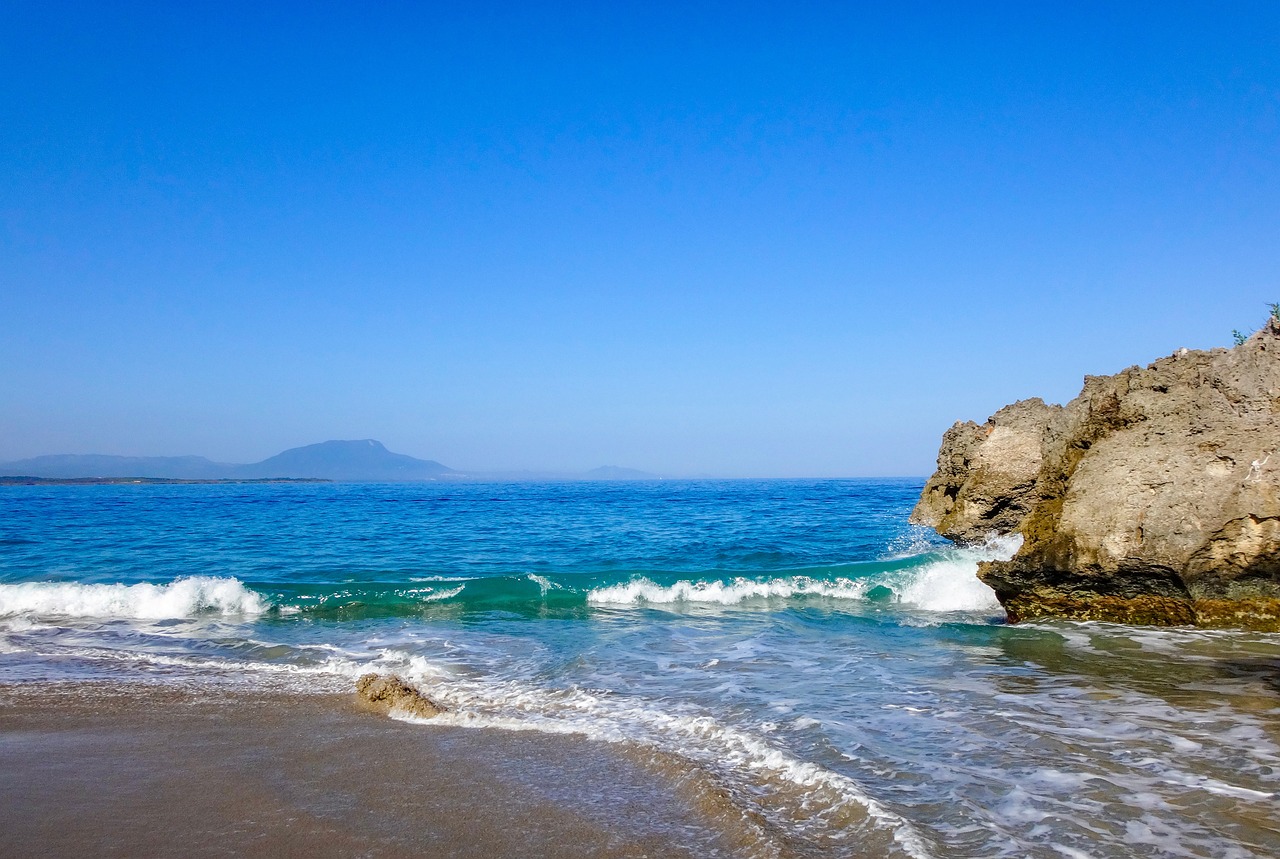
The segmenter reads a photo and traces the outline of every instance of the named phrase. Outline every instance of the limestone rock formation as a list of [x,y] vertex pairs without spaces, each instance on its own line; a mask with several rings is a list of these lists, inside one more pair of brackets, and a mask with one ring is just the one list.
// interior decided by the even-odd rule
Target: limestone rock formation
[[1112,376],[1087,377],[1082,393],[1062,409],[1027,400],[1001,410],[983,427],[959,423],[946,434],[936,473],[928,484],[912,518],[956,539],[973,540],[989,530],[1020,533],[1025,541],[1013,559],[982,564],[978,576],[995,590],[1011,621],[1050,616],[1135,623],[1234,626],[1280,632],[1280,321],[1272,317],[1264,328],[1234,349],[1183,350],[1143,368],[1135,366]]
[[1035,398],[1020,401],[999,410],[982,427],[973,422],[957,422],[944,435],[937,462],[937,471],[927,484],[911,516],[911,522],[930,526],[950,539],[966,542],[980,541],[991,533],[1004,534],[1014,531],[1038,499],[1037,478],[1043,459],[1042,438],[1049,421],[1063,409]]
[[447,708],[425,696],[397,675],[369,673],[358,678],[356,685],[357,693],[363,701],[378,709],[423,718],[429,718],[446,712]]

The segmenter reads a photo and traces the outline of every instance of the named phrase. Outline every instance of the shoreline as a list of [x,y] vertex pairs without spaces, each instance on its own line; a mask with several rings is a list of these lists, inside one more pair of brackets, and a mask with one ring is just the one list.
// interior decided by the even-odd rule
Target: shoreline
[[716,797],[701,796],[684,780],[587,738],[407,723],[372,712],[349,694],[250,693],[158,685],[85,682],[0,684],[0,828],[5,855],[14,858],[55,855],[224,857],[443,856],[482,859],[540,856],[550,859],[785,855],[789,852],[738,826]]

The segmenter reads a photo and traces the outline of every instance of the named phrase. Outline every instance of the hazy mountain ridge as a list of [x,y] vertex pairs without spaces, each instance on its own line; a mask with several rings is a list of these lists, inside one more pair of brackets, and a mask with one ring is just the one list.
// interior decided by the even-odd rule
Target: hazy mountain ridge
[[192,479],[316,478],[340,481],[381,482],[434,480],[454,472],[442,463],[390,452],[379,441],[368,439],[351,441],[331,441],[290,449],[260,462],[251,464],[218,463],[199,456],[161,457],[133,457],[102,455],[50,455],[0,464],[0,474],[55,478],[118,478],[122,477]]
[[254,464],[217,463],[201,456],[137,457],[91,454],[46,455],[22,460],[0,463],[0,476],[14,476],[65,479],[90,478],[152,478],[188,480],[272,479],[276,478],[319,479],[343,482],[403,482],[449,480],[511,482],[538,480],[589,480],[602,481],[663,479],[660,475],[619,466],[603,466],[583,473],[535,472],[460,472],[438,462],[391,452],[379,440],[333,440],[290,449]]
[[233,477],[232,470],[245,467],[215,462],[199,456],[157,457],[133,457],[91,454],[84,455],[62,454],[42,456],[0,464],[0,474],[53,478],[118,478],[133,477],[187,479],[213,479]]
[[377,440],[368,439],[356,441],[328,441],[287,450],[257,464],[239,467],[236,476],[257,478],[274,477],[295,477],[318,478],[341,481],[368,481],[387,482],[433,480],[453,471],[439,462],[391,452]]
[[642,481],[663,479],[661,475],[656,474],[637,469],[610,465],[595,468],[585,473],[585,479],[592,480],[619,481]]

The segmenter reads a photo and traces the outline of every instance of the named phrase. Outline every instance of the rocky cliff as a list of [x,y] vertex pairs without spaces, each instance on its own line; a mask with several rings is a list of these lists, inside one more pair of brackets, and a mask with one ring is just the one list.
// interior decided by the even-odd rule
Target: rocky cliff
[[936,528],[944,537],[963,542],[979,542],[989,535],[1013,533],[1038,500],[1037,479],[1043,460],[1042,439],[1046,426],[1063,409],[1034,398],[1004,407],[981,426],[971,421],[955,423],[944,435],[935,471],[912,515],[912,521]]
[[1280,632],[1280,321],[1275,318],[1235,349],[1183,350],[1143,368],[1135,366],[1112,376],[1087,377],[1082,393],[1063,408],[1028,399],[1000,410],[984,425],[958,423],[945,433],[936,471],[911,517],[955,540],[971,541],[992,533],[1021,533],[1024,543],[1012,560],[982,564],[978,576],[994,589],[1012,622],[1048,616],[1136,623],[1235,626]]

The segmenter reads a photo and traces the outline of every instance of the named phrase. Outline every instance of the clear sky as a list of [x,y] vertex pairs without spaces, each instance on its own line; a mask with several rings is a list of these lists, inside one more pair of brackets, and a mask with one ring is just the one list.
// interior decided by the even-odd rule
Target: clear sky
[[1232,328],[1256,328],[1280,293],[1280,3],[671,4],[115,3],[3,2],[0,21],[0,460],[50,453],[199,454],[226,461],[256,461],[293,446],[334,438],[380,438],[389,448],[466,469],[585,469],[608,463],[673,474],[736,476],[920,475],[930,473],[942,430],[1024,396],[1071,399],[1086,373],[1108,373],[1185,347],[1229,346]]

